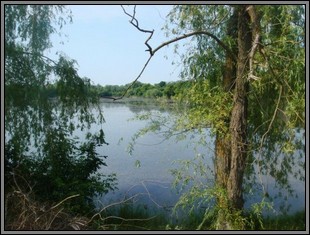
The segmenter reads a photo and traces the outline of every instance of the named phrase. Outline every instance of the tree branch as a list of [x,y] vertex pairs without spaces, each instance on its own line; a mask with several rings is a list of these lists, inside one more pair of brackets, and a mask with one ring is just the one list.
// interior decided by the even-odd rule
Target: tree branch
[[35,53],[23,51],[17,51],[23,54],[34,56],[38,56],[53,63],[53,64],[57,65],[57,62],[56,62],[48,57],[38,53]]
[[[270,131],[277,114],[279,109],[279,105],[281,100],[282,94],[282,86],[280,86],[280,89],[278,98],[277,102],[273,115],[266,131],[261,138],[260,142],[259,153],[258,155],[259,161],[262,161],[262,154],[263,146],[265,139],[266,136],[269,132]],[[258,173],[259,178],[262,188],[262,189],[265,195],[267,193],[264,186],[261,173],[261,169],[260,164],[257,164],[258,168]]]
[[147,61],[144,65],[144,66],[139,74],[135,79],[127,88],[122,95],[123,96],[117,97],[113,97],[109,98],[114,100],[113,101],[119,100],[123,98],[124,98],[124,97],[132,86],[134,85],[141,76],[147,66],[150,61],[152,57],[152,56],[151,54]]
[[252,45],[251,49],[249,53],[249,69],[248,80],[252,79],[254,80],[258,80],[259,78],[260,77],[256,77],[253,73],[253,58],[257,49],[257,48],[259,45],[260,35],[259,21],[260,19],[258,15],[257,15],[253,5],[251,5],[246,9],[250,17],[252,26]]
[[163,47],[180,40],[189,37],[196,35],[206,35],[210,37],[216,41],[231,57],[232,59],[236,61],[237,57],[233,53],[228,46],[217,37],[213,34],[209,32],[205,31],[195,31],[193,32],[184,34],[181,36],[175,38],[163,43],[153,50],[154,55],[155,53],[156,52]]
[[206,35],[210,37],[216,41],[229,55],[235,62],[237,59],[237,57],[226,44],[213,34],[207,31],[202,31],[202,30],[184,34],[180,36],[174,38],[161,44],[153,50],[153,48],[149,45],[148,41],[152,38],[154,31],[155,30],[146,30],[139,27],[139,22],[136,18],[135,13],[136,15],[136,6],[134,6],[133,13],[134,14],[129,14],[121,4],[121,6],[125,14],[131,18],[130,23],[141,32],[145,33],[149,33],[150,35],[145,42],[145,45],[149,48],[145,51],[149,51],[150,55],[150,56],[139,74],[131,84],[125,91],[121,97],[117,97],[117,98],[113,97],[109,99],[117,100],[121,99],[126,95],[128,91],[137,81],[141,76],[154,54],[162,48],[170,44],[189,37],[196,35]]
[[145,42],[145,44],[148,48],[149,49],[145,51],[149,51],[151,56],[154,54],[152,50],[152,48],[148,43],[148,41],[152,38],[154,31],[155,30],[146,30],[139,27],[139,23],[137,19],[135,17],[136,9],[136,5],[134,6],[133,15],[129,14],[121,4],[122,10],[123,8],[124,13],[130,17],[131,17],[130,23],[136,28],[140,31],[145,33],[149,33],[150,35]]
[[75,194],[77,195],[72,195],[67,197],[67,198],[64,199],[56,205],[50,208],[51,210],[54,209],[60,205],[64,202],[68,200],[69,199],[80,196],[80,194]]

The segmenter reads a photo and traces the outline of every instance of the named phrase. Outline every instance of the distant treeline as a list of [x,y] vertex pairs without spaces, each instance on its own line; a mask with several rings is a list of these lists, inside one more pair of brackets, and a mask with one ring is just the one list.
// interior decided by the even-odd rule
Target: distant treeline
[[[191,81],[186,81],[168,82],[162,81],[158,83],[153,85],[148,83],[144,83],[137,81],[128,89],[131,84],[121,85],[107,85],[103,86],[99,85],[93,85],[89,88],[96,93],[101,97],[119,97],[123,95],[128,88],[127,94],[126,92],[126,97],[134,97],[155,98],[159,98],[161,97],[169,99],[178,94],[182,93],[185,89],[189,87]],[[57,97],[57,84],[50,84],[48,88],[48,97]]]
[[[131,97],[157,98],[161,97],[170,98],[183,91],[186,86],[187,88],[188,82],[184,81],[172,82],[166,82],[162,81],[158,83],[153,85],[148,83],[143,83],[138,81],[133,84],[127,92],[126,96]],[[111,85],[101,86],[97,85],[96,87],[101,97],[117,97],[123,95],[124,93],[131,84],[127,84],[125,85]]]

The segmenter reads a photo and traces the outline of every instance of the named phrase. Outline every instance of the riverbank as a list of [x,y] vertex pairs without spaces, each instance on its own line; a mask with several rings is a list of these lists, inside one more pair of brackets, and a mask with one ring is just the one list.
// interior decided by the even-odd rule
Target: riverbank
[[[174,214],[169,216],[165,213],[158,211],[158,213],[148,212],[147,208],[142,205],[134,206],[131,204],[123,204],[107,210],[100,219],[94,221],[90,226],[90,230],[185,230],[189,231],[191,230],[195,231],[199,226],[201,230],[214,230],[215,215],[209,217],[201,224],[205,211],[201,210],[195,213],[188,213],[186,217],[181,218]],[[293,214],[289,215],[268,216],[260,218],[258,217],[254,217],[253,214],[248,214],[245,219],[247,225],[246,230],[251,231],[302,231],[306,229],[306,215],[304,209]]]
[[[188,213],[186,217],[181,218],[172,212],[169,216],[161,211],[152,211],[143,204],[137,204],[130,200],[124,201],[120,203],[105,205],[102,210],[86,215],[75,215],[69,212],[65,204],[72,199],[64,200],[56,205],[52,205],[49,203],[39,202],[34,200],[33,193],[27,194],[15,191],[14,193],[5,195],[5,219],[5,230],[35,230],[60,230],[58,231],[67,230],[107,231],[116,230],[118,231],[127,230],[135,231],[140,230],[155,230],[159,231],[174,230],[191,230],[195,231],[200,225],[200,230],[214,230],[213,225],[216,215],[210,216],[201,224],[204,214],[204,209],[194,213]],[[252,231],[305,231],[306,227],[306,218],[305,209],[290,215],[268,216],[261,219],[250,214],[244,217],[248,225],[245,230]]]

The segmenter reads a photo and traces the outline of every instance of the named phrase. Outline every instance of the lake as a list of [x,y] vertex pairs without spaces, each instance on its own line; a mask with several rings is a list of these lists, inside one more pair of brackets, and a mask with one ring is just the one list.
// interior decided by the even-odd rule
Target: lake
[[[174,178],[171,173],[171,169],[180,167],[177,161],[192,159],[196,156],[204,156],[206,163],[212,165],[212,160],[214,156],[214,139],[207,137],[208,146],[197,145],[198,136],[190,136],[181,141],[177,141],[173,139],[164,140],[163,137],[152,133],[139,138],[131,155],[128,152],[128,147],[134,134],[146,125],[146,121],[136,120],[130,120],[138,113],[148,110],[157,110],[165,115],[169,115],[169,111],[165,110],[161,110],[155,105],[148,105],[135,103],[107,101],[103,100],[102,105],[105,121],[103,128],[108,145],[104,145],[98,149],[99,153],[109,157],[106,159],[107,167],[102,167],[101,172],[105,174],[116,173],[118,180],[118,190],[109,193],[102,198],[98,198],[98,206],[104,205],[122,200],[125,196],[130,197],[131,195],[140,194],[135,198],[137,202],[149,207],[153,207],[165,209],[171,209],[178,199],[180,195],[172,186]],[[298,197],[289,197],[285,203],[292,205],[290,212],[298,211],[305,208],[305,182],[300,181],[291,177],[291,181]],[[274,187],[274,181],[270,178],[264,177],[265,186],[269,189],[269,195],[275,194]],[[258,200],[255,196],[250,200],[246,201],[245,207],[249,207],[254,202]],[[279,209],[283,201],[279,199],[275,201],[275,209]],[[213,182],[213,175],[211,171],[207,178],[209,182]],[[94,129],[99,128],[93,126]]]

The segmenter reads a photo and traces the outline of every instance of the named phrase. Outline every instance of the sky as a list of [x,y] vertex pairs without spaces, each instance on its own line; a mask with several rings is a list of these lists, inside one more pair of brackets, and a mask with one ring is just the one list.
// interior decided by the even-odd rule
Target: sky
[[[78,72],[81,77],[87,77],[91,79],[94,85],[122,85],[130,83],[137,77],[143,67],[149,56],[145,42],[150,35],[139,31],[129,22],[130,18],[124,13],[120,5],[75,5],[66,7],[72,9],[73,23],[65,25],[60,31],[67,36],[52,35],[53,48],[46,55],[53,59],[57,59],[56,52],[61,52],[66,54],[70,58],[78,62]],[[169,82],[179,80],[179,76],[180,68],[171,63],[179,58],[173,52],[173,45],[160,49],[152,59],[148,66],[139,80],[141,82],[154,84],[163,81]],[[166,20],[166,16],[173,7],[170,5],[138,5],[136,8],[136,16],[139,21],[139,27],[150,30],[155,29],[154,34],[149,43],[154,49],[163,42],[168,40],[164,31],[160,29],[165,25]],[[125,6],[127,11],[132,13],[133,6]]]

